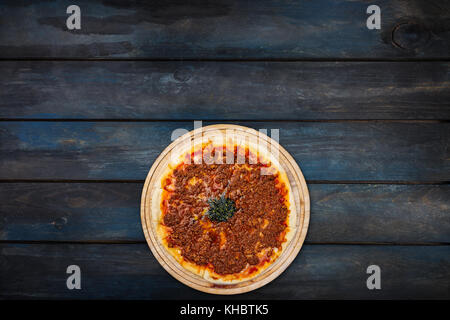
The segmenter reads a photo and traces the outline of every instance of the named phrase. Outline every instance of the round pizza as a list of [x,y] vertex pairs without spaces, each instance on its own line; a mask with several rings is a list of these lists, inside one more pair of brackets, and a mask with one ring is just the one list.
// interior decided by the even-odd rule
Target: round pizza
[[171,160],[164,172],[160,173],[160,187],[154,189],[152,196],[152,212],[155,213],[153,221],[158,241],[183,268],[210,282],[218,284],[230,284],[248,280],[262,273],[273,265],[286,247],[295,231],[296,211],[294,201],[291,201],[291,189],[286,174],[273,154],[248,141],[243,142],[215,140],[213,136],[196,144],[185,146],[172,151]]

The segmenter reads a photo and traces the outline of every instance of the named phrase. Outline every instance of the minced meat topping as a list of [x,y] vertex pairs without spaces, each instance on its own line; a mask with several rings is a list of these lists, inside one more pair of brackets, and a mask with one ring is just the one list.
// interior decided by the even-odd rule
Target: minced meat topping
[[[179,248],[184,259],[198,265],[210,267],[217,273],[222,275],[239,273],[249,265],[255,266],[264,261],[268,261],[273,254],[273,248],[281,249],[287,227],[287,219],[289,211],[287,207],[287,188],[279,179],[279,174],[263,175],[260,169],[268,165],[257,161],[256,165],[248,163],[250,154],[247,148],[245,155],[245,164],[227,164],[224,156],[224,164],[179,164],[166,179],[163,185],[165,191],[161,205],[163,214],[163,225],[167,227],[168,233],[167,242],[169,246]],[[207,213],[210,208],[211,199],[216,199],[222,197],[232,200],[235,207],[235,213],[226,221],[216,221],[209,219]]]

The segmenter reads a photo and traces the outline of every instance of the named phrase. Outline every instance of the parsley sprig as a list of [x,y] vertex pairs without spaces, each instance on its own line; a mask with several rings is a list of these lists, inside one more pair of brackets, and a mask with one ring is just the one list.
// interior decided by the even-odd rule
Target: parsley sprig
[[217,222],[225,222],[233,216],[236,209],[234,201],[230,199],[225,197],[225,192],[219,198],[213,199],[208,199],[208,203],[210,207],[207,213],[210,220]]

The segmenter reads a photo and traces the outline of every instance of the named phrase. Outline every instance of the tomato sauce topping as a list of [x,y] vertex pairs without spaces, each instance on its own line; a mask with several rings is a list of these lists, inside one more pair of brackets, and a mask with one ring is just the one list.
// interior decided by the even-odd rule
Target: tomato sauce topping
[[[280,180],[279,173],[268,175],[261,174],[261,169],[268,164],[249,159],[255,156],[246,148],[245,153],[245,163],[237,164],[237,150],[234,146],[234,164],[226,164],[225,151],[223,155],[223,164],[190,164],[182,163],[175,168],[163,183],[164,191],[161,206],[163,217],[162,222],[168,231],[167,242],[169,246],[179,248],[184,259],[193,263],[213,269],[218,274],[224,275],[239,273],[249,265],[251,270],[270,260],[275,248],[280,249],[285,239],[289,211],[286,186]],[[209,207],[208,200],[217,198],[222,195],[234,201],[236,212],[226,221],[217,222],[210,219],[207,214]],[[215,156],[215,148],[211,154]]]

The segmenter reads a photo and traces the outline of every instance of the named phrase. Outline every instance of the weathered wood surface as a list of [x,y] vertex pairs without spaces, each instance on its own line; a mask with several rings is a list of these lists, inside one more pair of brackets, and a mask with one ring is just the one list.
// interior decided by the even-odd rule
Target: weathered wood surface
[[397,0],[380,0],[375,3],[381,7],[381,30],[370,30],[366,27],[367,7],[373,3],[366,1],[335,0],[293,1],[266,0],[260,1],[153,1],[81,0],[77,1],[82,13],[81,30],[68,31],[66,27],[66,9],[73,1],[29,1],[7,0],[2,2],[0,26],[0,58],[171,58],[246,59],[289,58],[448,58],[450,50],[450,5],[449,1]]
[[[372,2],[357,0],[279,1],[169,1],[81,0],[76,3],[82,9],[82,30],[66,31],[66,9],[73,1],[4,1],[0,4],[0,59],[45,59],[50,61],[0,61],[0,119],[79,119],[88,121],[0,121],[0,181],[0,198],[0,298],[150,299],[217,298],[193,290],[172,279],[156,261],[144,241],[139,214],[141,187],[151,164],[169,142],[174,128],[194,129],[191,122],[175,120],[247,120],[240,124],[257,128],[280,128],[280,142],[295,157],[308,181],[311,198],[311,222],[306,244],[290,268],[271,284],[259,290],[232,298],[293,299],[334,298],[341,299],[450,298],[450,184],[450,122],[417,120],[450,120],[450,76],[448,60],[450,51],[450,1],[381,0],[376,3],[382,10],[381,30],[366,29],[366,9]],[[366,289],[366,267],[374,263],[382,268],[382,290],[372,291]],[[66,290],[66,268],[73,263],[82,268],[82,291]],[[234,62],[196,61],[54,61],[53,59],[227,60]],[[410,121],[369,121],[297,122],[293,120],[414,120]],[[350,60],[416,60],[412,62],[358,62]],[[73,180],[118,180],[101,182],[77,182]],[[403,182],[407,184],[379,184],[375,182]],[[128,122],[123,120],[151,120],[143,122]],[[301,59],[320,61],[287,62]],[[326,63],[324,59],[346,61]],[[112,119],[121,121],[89,121]],[[38,180],[68,180],[61,182]]]
[[[220,299],[220,296],[213,296],[190,289],[174,279],[163,269],[152,255],[146,244],[111,245],[55,244],[0,244],[0,298],[27,298],[122,299]],[[439,299],[450,299],[450,248],[446,246],[373,246],[305,245],[290,267],[277,279],[260,289],[249,293],[230,297],[237,299],[363,299],[390,299],[394,298]],[[366,286],[367,275],[366,268],[373,263],[381,267],[382,273],[382,290],[368,290]],[[73,264],[78,265],[82,272],[81,290],[67,290],[66,285],[66,267]]]
[[[143,183],[0,183],[0,240],[7,241],[83,241],[87,242],[102,241],[108,242],[131,241],[145,241],[140,221],[140,199]],[[311,203],[311,220],[306,243],[450,243],[450,185],[357,185],[335,184],[309,184]]]
[[[450,123],[440,122],[308,122],[304,123],[292,122],[245,122],[241,124],[253,128],[280,129],[280,142],[292,155],[300,166],[307,180],[336,181],[420,181],[437,182],[450,180]],[[0,179],[97,179],[144,180],[151,165],[160,152],[170,143],[173,130],[180,128],[193,130],[193,122],[51,122],[46,121],[34,122],[20,122],[0,122],[0,156]]]
[[270,120],[365,119],[450,119],[450,64],[446,62],[337,62],[172,62],[122,61],[95,62],[90,61],[1,61],[0,66],[0,119],[96,119],[209,120]]

